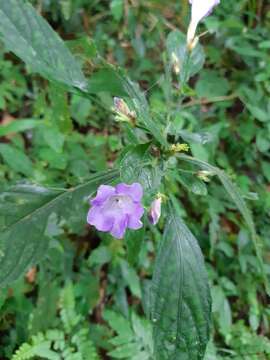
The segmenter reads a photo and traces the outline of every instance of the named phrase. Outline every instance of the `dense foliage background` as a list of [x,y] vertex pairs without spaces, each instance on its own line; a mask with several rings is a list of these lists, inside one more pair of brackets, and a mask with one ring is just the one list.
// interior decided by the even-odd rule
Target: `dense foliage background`
[[[270,39],[270,6],[267,0],[223,0],[212,16],[206,19],[200,30],[209,32],[200,39],[205,49],[206,63],[204,69],[192,78],[184,93],[189,97],[183,104],[177,103],[178,88],[169,89],[166,50],[166,37],[172,30],[179,29],[186,32],[189,18],[189,1],[163,0],[91,0],[35,0],[31,2],[61,36],[83,64],[85,73],[91,74],[93,67],[90,58],[96,47],[99,53],[111,63],[124,67],[132,80],[136,80],[145,91],[153,113],[157,119],[164,114],[171,118],[171,135],[187,130],[194,132],[193,138],[185,139],[190,144],[193,155],[223,169],[238,185],[253,211],[256,226],[262,243],[265,262],[270,262],[270,151]],[[147,319],[147,304],[144,300],[153,270],[153,262],[166,218],[160,222],[159,229],[143,230],[130,234],[122,241],[97,233],[86,225],[80,213],[74,213],[69,222],[60,222],[51,214],[49,230],[50,241],[48,254],[42,263],[30,269],[25,277],[0,291],[0,359],[9,359],[22,344],[21,351],[14,359],[31,359],[32,353],[42,359],[150,359],[152,351],[151,324]],[[9,185],[23,180],[57,189],[71,187],[86,181],[90,174],[111,167],[127,140],[121,131],[123,125],[117,122],[112,111],[112,98],[105,92],[100,92],[91,99],[82,98],[75,94],[69,94],[38,76],[32,75],[20,60],[0,47],[1,78],[0,89],[0,186],[2,191]],[[199,241],[206,260],[213,300],[213,320],[212,339],[206,355],[207,360],[227,358],[253,360],[270,359],[270,316],[269,299],[265,292],[251,240],[245,224],[220,185],[215,181],[197,184],[190,188],[189,176],[180,188],[177,184],[166,191],[176,195],[180,201],[179,210]],[[57,350],[61,357],[48,352],[48,347]],[[270,275],[270,265],[265,267]]]

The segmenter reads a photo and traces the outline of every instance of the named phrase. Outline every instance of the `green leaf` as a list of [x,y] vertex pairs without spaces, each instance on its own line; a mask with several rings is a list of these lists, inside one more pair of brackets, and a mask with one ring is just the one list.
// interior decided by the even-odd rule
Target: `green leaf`
[[34,71],[39,73],[46,78],[62,83],[69,86],[84,90],[86,85],[86,80],[77,62],[64,43],[58,35],[50,26],[36,11],[29,3],[19,0],[0,0],[0,37],[4,42],[7,49],[13,52],[19,57]]
[[134,312],[132,312],[131,317],[132,323],[132,327],[136,336],[143,344],[144,349],[148,349],[149,353],[152,354],[153,352],[153,344],[152,331],[152,327],[150,321],[140,317]]
[[65,136],[59,131],[57,127],[49,126],[44,126],[42,132],[45,141],[49,146],[49,147],[57,153],[61,153],[62,151],[65,139]]
[[153,351],[152,330],[151,323],[147,320],[138,316],[132,311],[131,317],[131,321],[125,318],[121,315],[110,310],[105,310],[103,314],[104,319],[108,322],[111,328],[116,332],[117,332],[117,336],[110,340],[109,342],[116,347],[116,348],[109,353],[110,358],[122,359],[131,360],[153,360]]
[[113,16],[116,21],[120,21],[123,15],[124,7],[124,1],[122,0],[112,0],[110,5],[111,11]]
[[87,90],[89,94],[94,94],[103,92],[107,92],[114,96],[118,96],[123,97],[128,95],[124,87],[123,81],[119,76],[115,68],[107,64],[104,69],[101,69],[91,75],[91,77],[89,81]]
[[128,231],[125,236],[124,240],[125,240],[127,255],[126,253],[127,259],[128,261],[131,266],[135,266],[139,261],[139,257],[141,248],[144,241],[145,233],[145,227],[142,227],[142,228],[136,231]]
[[111,358],[120,359],[133,359],[136,355],[140,354],[140,345],[136,343],[126,343],[128,344],[124,344],[118,347],[114,350],[109,353],[108,356],[109,354]]
[[121,315],[116,313],[116,312],[109,310],[105,310],[103,313],[103,318],[109,323],[110,327],[120,335],[126,337],[124,338],[129,338],[130,341],[133,337],[133,333],[128,320]]
[[26,176],[31,176],[33,171],[33,169],[32,164],[30,160],[23,152],[16,148],[8,144],[0,144],[0,154],[2,157],[5,163],[7,163],[10,167],[12,169],[17,172],[24,174]]
[[269,121],[269,115],[267,110],[265,110],[261,107],[260,107],[246,103],[246,107],[255,118],[262,122],[265,122]]
[[135,270],[133,267],[129,266],[128,262],[122,259],[120,262],[120,265],[122,273],[123,278],[130,289],[131,293],[135,296],[139,298],[141,298],[142,294],[141,295],[140,279]]
[[149,153],[150,144],[146,143],[135,146],[131,146],[127,149],[126,153],[120,163],[120,176],[123,182],[129,183],[138,182],[143,186],[144,190],[147,195],[157,192],[161,184],[162,172],[158,164],[155,163],[155,161]]
[[23,344],[16,352],[12,357],[12,360],[26,360],[35,358],[37,356],[42,356],[43,359],[54,360],[60,360],[60,356],[58,355],[54,352],[50,350],[50,342],[46,340],[43,340],[36,344],[30,345],[26,343]]
[[256,144],[259,151],[263,153],[267,153],[269,151],[270,147],[270,139],[268,133],[264,131],[266,130],[260,130],[262,131],[258,131],[256,137]]
[[40,147],[38,156],[43,160],[47,162],[52,168],[63,170],[66,169],[68,161],[66,153],[58,152],[55,151],[50,148],[41,148]]
[[192,192],[197,195],[199,195],[206,196],[207,194],[208,193],[206,184],[201,180],[196,177],[196,175],[192,174],[184,173],[180,171],[180,173],[177,177],[177,179],[187,190]]
[[174,68],[179,75],[180,82],[182,85],[192,76],[199,72],[204,65],[205,57],[203,49],[201,45],[197,44],[194,49],[190,53],[187,48],[186,39],[186,35],[179,31],[180,30],[175,30],[169,34],[166,44],[170,60]]
[[64,133],[68,133],[72,131],[72,127],[73,127],[71,118],[69,110],[69,107],[67,95],[61,88],[53,83],[51,83],[49,88],[50,106],[50,110],[46,116],[51,123],[58,127],[60,131]]
[[49,328],[53,323],[57,311],[58,303],[59,290],[56,283],[50,280],[44,280],[44,282],[40,282],[39,291],[37,300],[37,304],[31,314],[31,319],[29,325],[29,330],[33,335],[45,330]]
[[217,71],[211,70],[203,70],[200,74],[199,80],[197,81],[196,86],[196,92],[199,97],[204,98],[211,98],[225,95],[229,92],[230,88],[230,84],[228,80],[224,77],[221,77]]
[[131,81],[119,72],[118,71],[118,76],[121,77],[123,86],[125,90],[128,95],[131,102],[132,108],[136,115],[136,120],[146,128],[159,143],[165,147],[167,146],[167,140],[166,142],[165,131],[161,127],[158,121],[156,121],[152,118],[147,101],[143,92],[140,90],[139,85]]
[[41,125],[41,122],[37,120],[31,119],[21,119],[19,120],[14,120],[10,123],[6,125],[2,125],[0,129],[0,136],[5,136],[14,133],[22,132],[25,131],[30,130],[37,127]]
[[0,194],[0,255],[1,259],[0,266],[0,285],[8,284],[12,281],[17,279],[30,265],[40,261],[43,257],[48,244],[49,236],[47,228],[50,216],[56,215],[69,221],[72,216],[79,214],[85,215],[86,209],[83,205],[87,203],[87,197],[91,195],[97,188],[101,184],[111,183],[118,175],[118,171],[113,170],[105,173],[93,175],[88,182],[68,190],[49,190],[36,186],[20,185]]
[[96,265],[101,266],[105,264],[110,262],[112,258],[112,254],[109,248],[105,246],[99,246],[98,248],[93,250],[90,255],[88,261],[89,266],[94,266]]
[[203,359],[207,343],[209,339],[211,319],[211,300],[207,277],[202,254],[195,238],[177,214],[176,209],[171,206],[169,210],[169,215],[167,219],[167,223],[156,261],[152,285],[151,304],[151,311],[153,324],[154,328],[153,333],[154,340],[155,360],[198,360]]
[[200,144],[202,144],[203,145],[213,141],[213,137],[214,138],[212,134],[208,132],[197,132],[199,133],[192,132],[185,130],[179,130],[178,132],[177,130],[177,135],[180,135],[183,139],[184,141],[189,142]]
[[249,209],[246,204],[246,203],[236,185],[234,185],[227,175],[223,171],[218,168],[211,165],[206,162],[190,156],[179,154],[178,158],[182,160],[198,166],[203,169],[211,172],[217,176],[235,204],[242,215],[249,229],[257,257],[261,269],[261,273],[264,279],[265,286],[268,293],[270,294],[270,288],[266,273],[265,272],[263,259],[261,251],[262,247],[261,241],[257,234],[252,216]]

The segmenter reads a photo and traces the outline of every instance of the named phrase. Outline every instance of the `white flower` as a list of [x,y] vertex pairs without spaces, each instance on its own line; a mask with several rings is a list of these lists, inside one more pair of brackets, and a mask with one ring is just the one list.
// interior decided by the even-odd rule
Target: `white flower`
[[190,46],[194,40],[196,32],[196,29],[200,21],[205,17],[209,15],[214,7],[220,3],[220,0],[189,0],[190,4],[192,5],[192,9],[191,20],[188,30],[187,37],[187,42]]

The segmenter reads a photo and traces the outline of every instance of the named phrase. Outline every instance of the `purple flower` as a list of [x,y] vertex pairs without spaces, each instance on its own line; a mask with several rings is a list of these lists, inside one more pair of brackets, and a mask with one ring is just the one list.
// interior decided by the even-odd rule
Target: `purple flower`
[[161,215],[161,207],[162,199],[160,196],[154,200],[151,205],[148,215],[149,221],[154,225],[156,225],[158,222]]
[[96,197],[89,202],[92,206],[88,212],[87,221],[89,224],[95,226],[97,230],[105,232],[110,232],[112,236],[119,239],[123,238],[126,230],[128,228],[136,230],[144,226],[140,220],[144,213],[144,209],[141,203],[143,192],[142,186],[138,183],[134,183],[131,185],[120,183],[114,187],[106,185],[101,185],[98,189]]

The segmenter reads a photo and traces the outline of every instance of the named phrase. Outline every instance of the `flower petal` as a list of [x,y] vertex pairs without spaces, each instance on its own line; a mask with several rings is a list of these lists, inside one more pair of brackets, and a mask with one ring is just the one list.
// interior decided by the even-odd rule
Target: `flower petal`
[[113,236],[118,239],[122,239],[124,236],[125,232],[127,228],[128,222],[128,217],[129,216],[125,215],[123,217],[114,222],[113,228],[112,228],[110,232],[112,236]]
[[141,228],[143,225],[143,224],[140,220],[144,213],[144,209],[142,205],[134,202],[132,212],[131,211],[128,215],[128,228],[136,230],[137,229]]
[[96,197],[94,198],[90,201],[91,205],[101,205],[110,197],[114,195],[116,191],[114,187],[106,185],[102,185],[98,188]]
[[214,7],[220,3],[220,0],[193,0],[189,2],[192,4],[192,22],[196,23],[197,24],[205,17],[209,15]]
[[116,193],[120,195],[126,195],[130,196],[133,200],[135,202],[140,202],[143,196],[143,189],[140,183],[134,183],[130,185],[129,185],[122,183],[121,183],[116,186]]
[[139,220],[131,217],[129,217],[128,226],[129,229],[137,230],[141,228],[142,228],[143,224],[142,221]]
[[187,40],[188,44],[191,44],[195,37],[196,31],[196,29],[199,23],[202,19],[210,14],[214,7],[220,3],[220,0],[189,0],[190,4],[192,4],[192,10],[191,19],[188,30],[187,35]]
[[112,228],[114,224],[114,218],[111,216],[106,216],[103,211],[102,207],[97,206],[93,206],[89,211],[87,217],[87,222],[91,225],[95,226],[97,230],[105,232],[111,231]]

